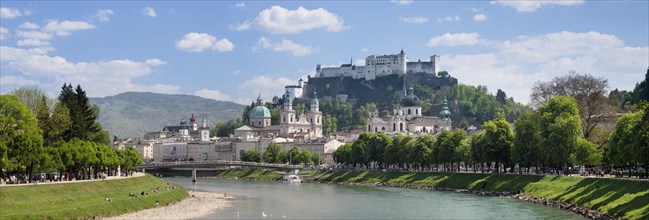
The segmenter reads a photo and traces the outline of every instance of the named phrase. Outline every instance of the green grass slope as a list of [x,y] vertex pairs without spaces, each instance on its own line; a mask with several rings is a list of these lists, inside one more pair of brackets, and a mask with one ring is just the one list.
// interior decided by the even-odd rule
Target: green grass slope
[[281,180],[283,175],[279,173],[274,171],[270,171],[262,169],[260,169],[236,168],[238,169],[230,169],[223,171],[221,171],[215,176],[223,178],[237,178],[241,179],[262,180]]
[[105,130],[109,131],[111,135],[115,135],[121,138],[134,137],[142,137],[146,132],[155,131],[160,131],[164,126],[171,125],[179,125],[181,119],[188,120],[193,112],[199,123],[204,117],[209,123],[210,127],[214,127],[216,123],[240,117],[242,110],[245,106],[231,102],[219,101],[188,95],[179,95],[161,94],[145,92],[127,92],[118,95],[101,98],[90,98],[91,103],[99,106],[100,110],[99,121]]
[[541,197],[558,201],[569,202],[584,207],[591,208],[610,215],[627,219],[649,219],[649,182],[613,179],[604,179],[558,176],[541,176],[506,174],[443,173],[428,173],[420,172],[416,173],[398,172],[368,172],[342,171],[338,172],[316,172],[310,173],[316,181],[358,183],[382,183],[392,186],[401,186],[408,185],[446,187],[450,188],[495,191],[507,191],[512,192],[521,191],[530,196]]
[[[126,179],[73,183],[31,185],[25,186],[12,186],[0,187],[0,219],[87,219],[96,216],[113,216],[154,207],[157,200],[161,205],[174,202],[185,198],[188,194],[184,188],[178,185],[175,190],[166,190],[167,183],[163,180],[149,175]],[[128,196],[130,192],[137,194],[138,198]],[[150,193],[148,195],[140,196],[141,191]],[[111,198],[111,202],[104,201],[106,197]],[[160,192],[151,192],[159,187]]]

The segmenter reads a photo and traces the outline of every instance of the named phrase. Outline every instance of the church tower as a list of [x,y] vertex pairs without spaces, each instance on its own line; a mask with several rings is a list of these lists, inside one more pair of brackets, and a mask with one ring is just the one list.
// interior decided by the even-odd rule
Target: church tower
[[310,136],[313,137],[322,137],[322,114],[319,110],[319,101],[318,101],[316,93],[314,89],[313,97],[312,101],[311,99],[310,111],[308,114],[309,121],[311,125],[311,132]]
[[280,136],[287,137],[288,137],[288,134],[293,132],[292,126],[291,125],[295,123],[296,123],[296,113],[293,109],[292,106],[292,102],[293,98],[290,93],[290,92],[287,91],[285,95],[283,97],[283,108],[281,113],[280,126]]

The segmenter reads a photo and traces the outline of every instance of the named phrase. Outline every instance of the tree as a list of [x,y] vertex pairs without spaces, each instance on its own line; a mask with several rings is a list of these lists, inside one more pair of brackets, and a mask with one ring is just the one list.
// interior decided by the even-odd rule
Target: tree
[[268,146],[265,152],[263,153],[262,158],[264,162],[269,163],[275,163],[280,162],[280,160],[279,156],[282,150],[281,146],[278,144],[274,142],[271,142]]
[[351,165],[352,163],[351,156],[352,158],[352,145],[350,144],[343,144],[342,146],[338,147],[338,148],[334,153],[333,157],[335,162],[341,164]]
[[304,162],[301,160],[305,158],[300,157],[300,155],[302,152],[302,150],[298,147],[295,146],[291,148],[288,153],[289,155],[289,163],[294,165]]
[[588,165],[592,166],[601,164],[602,156],[601,152],[598,150],[596,145],[583,138],[579,138],[575,147],[575,152],[571,156],[570,160],[572,164]]
[[318,166],[323,163],[323,161],[319,154],[314,153],[312,154],[311,155],[311,161],[317,166]]
[[[74,91],[71,84],[63,84],[62,91],[58,99],[69,111],[72,124],[71,129],[67,131],[66,140],[69,140],[76,137],[82,140],[91,140],[96,139],[97,133],[102,131],[100,125],[96,122],[99,112],[91,106],[84,90],[78,84]],[[105,141],[105,138],[99,137],[100,141]]]
[[573,97],[565,96],[556,96],[543,103],[539,109],[539,126],[541,140],[540,145],[541,152],[544,164],[547,164],[555,168],[561,168],[569,162],[570,155],[574,152],[578,139],[582,133],[578,107],[576,101]]
[[34,166],[38,165],[43,153],[43,146],[42,132],[38,125],[38,121],[32,112],[23,101],[22,103],[19,98],[13,95],[0,95],[0,156],[3,156],[0,159],[0,170],[17,171],[22,171],[21,167],[25,167],[26,172],[30,177]]
[[538,81],[532,88],[531,101],[533,105],[538,106],[556,96],[571,96],[576,100],[578,112],[581,120],[581,124],[584,138],[589,138],[593,130],[604,118],[603,116],[610,113],[610,103],[608,99],[605,95],[607,94],[608,83],[607,79],[595,77],[589,74],[584,75],[571,73],[571,75],[556,77],[547,82]]
[[19,166],[25,167],[25,172],[29,178],[30,176],[31,178],[34,167],[40,165],[42,160],[43,154],[42,138],[33,135],[19,134],[14,137],[7,143],[8,151],[8,157],[12,158],[16,161]]
[[[36,86],[28,86],[26,87],[20,87],[8,93],[10,94],[16,96],[23,102],[27,105],[28,109],[30,109],[34,115],[37,115],[40,107],[44,103],[46,107],[50,107],[55,101],[48,99],[46,94]],[[43,97],[45,97],[45,101],[43,101]]]
[[506,166],[510,163],[511,153],[511,149],[513,148],[514,136],[511,126],[506,120],[502,114],[498,114],[496,118],[490,121],[485,122],[482,127],[484,129],[483,146],[485,159],[489,162],[495,162],[495,171],[499,173],[499,164],[502,164]]
[[352,163],[356,165],[363,165],[368,168],[369,168],[370,158],[369,146],[368,146],[370,141],[373,134],[368,132],[363,132],[359,137],[352,145]]
[[617,122],[606,149],[606,157],[608,162],[615,166],[627,166],[631,171],[631,167],[639,163],[645,163],[646,167],[648,160],[643,156],[647,155],[647,146],[649,134],[647,134],[647,130],[642,128],[648,128],[646,120],[648,118],[647,113],[647,109],[642,109],[644,110],[624,114]]
[[506,94],[503,90],[499,89],[497,90],[496,99],[497,101],[502,104],[506,104],[507,99],[507,95]]
[[293,162],[297,163],[295,164],[302,163],[305,165],[309,163],[312,163],[312,155],[310,151],[306,150],[301,150],[299,154],[296,156],[296,160]]
[[134,167],[139,166],[143,163],[143,160],[140,155],[134,147],[131,146],[126,149],[127,150],[121,151],[120,150],[122,161],[121,167],[128,172],[132,172],[131,171]]
[[448,77],[449,75],[450,74],[446,71],[439,71],[438,74],[439,77]]
[[251,149],[249,150],[245,150],[242,152],[241,153],[240,157],[242,161],[253,162],[260,162],[261,160],[261,155],[258,149]]
[[514,138],[514,146],[512,154],[513,158],[513,162],[518,163],[521,172],[524,167],[527,168],[527,172],[529,172],[529,167],[537,164],[539,161],[540,152],[539,151],[540,136],[538,124],[538,115],[530,111],[528,111],[523,113],[515,123],[516,130]]
[[411,153],[411,157],[418,166],[420,170],[423,170],[424,166],[430,164],[432,151],[431,150],[434,146],[435,142],[435,138],[429,135],[422,135],[418,137],[414,143],[414,147]]

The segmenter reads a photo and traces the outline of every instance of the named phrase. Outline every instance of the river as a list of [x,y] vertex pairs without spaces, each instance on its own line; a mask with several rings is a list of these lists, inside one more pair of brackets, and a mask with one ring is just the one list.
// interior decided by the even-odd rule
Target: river
[[231,207],[219,210],[204,218],[209,219],[256,219],[267,218],[280,219],[284,218],[291,219],[585,219],[580,216],[571,212],[526,202],[514,199],[451,192],[382,187],[373,187],[310,183],[292,184],[273,182],[200,178],[193,184],[189,178],[176,177],[171,180],[193,190],[227,193],[239,198],[231,201]]

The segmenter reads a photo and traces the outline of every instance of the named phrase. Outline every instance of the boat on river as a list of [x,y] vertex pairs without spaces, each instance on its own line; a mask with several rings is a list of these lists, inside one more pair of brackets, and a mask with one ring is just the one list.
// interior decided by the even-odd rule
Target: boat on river
[[300,183],[302,182],[301,178],[297,175],[286,175],[288,176],[284,176],[284,181],[288,183]]

